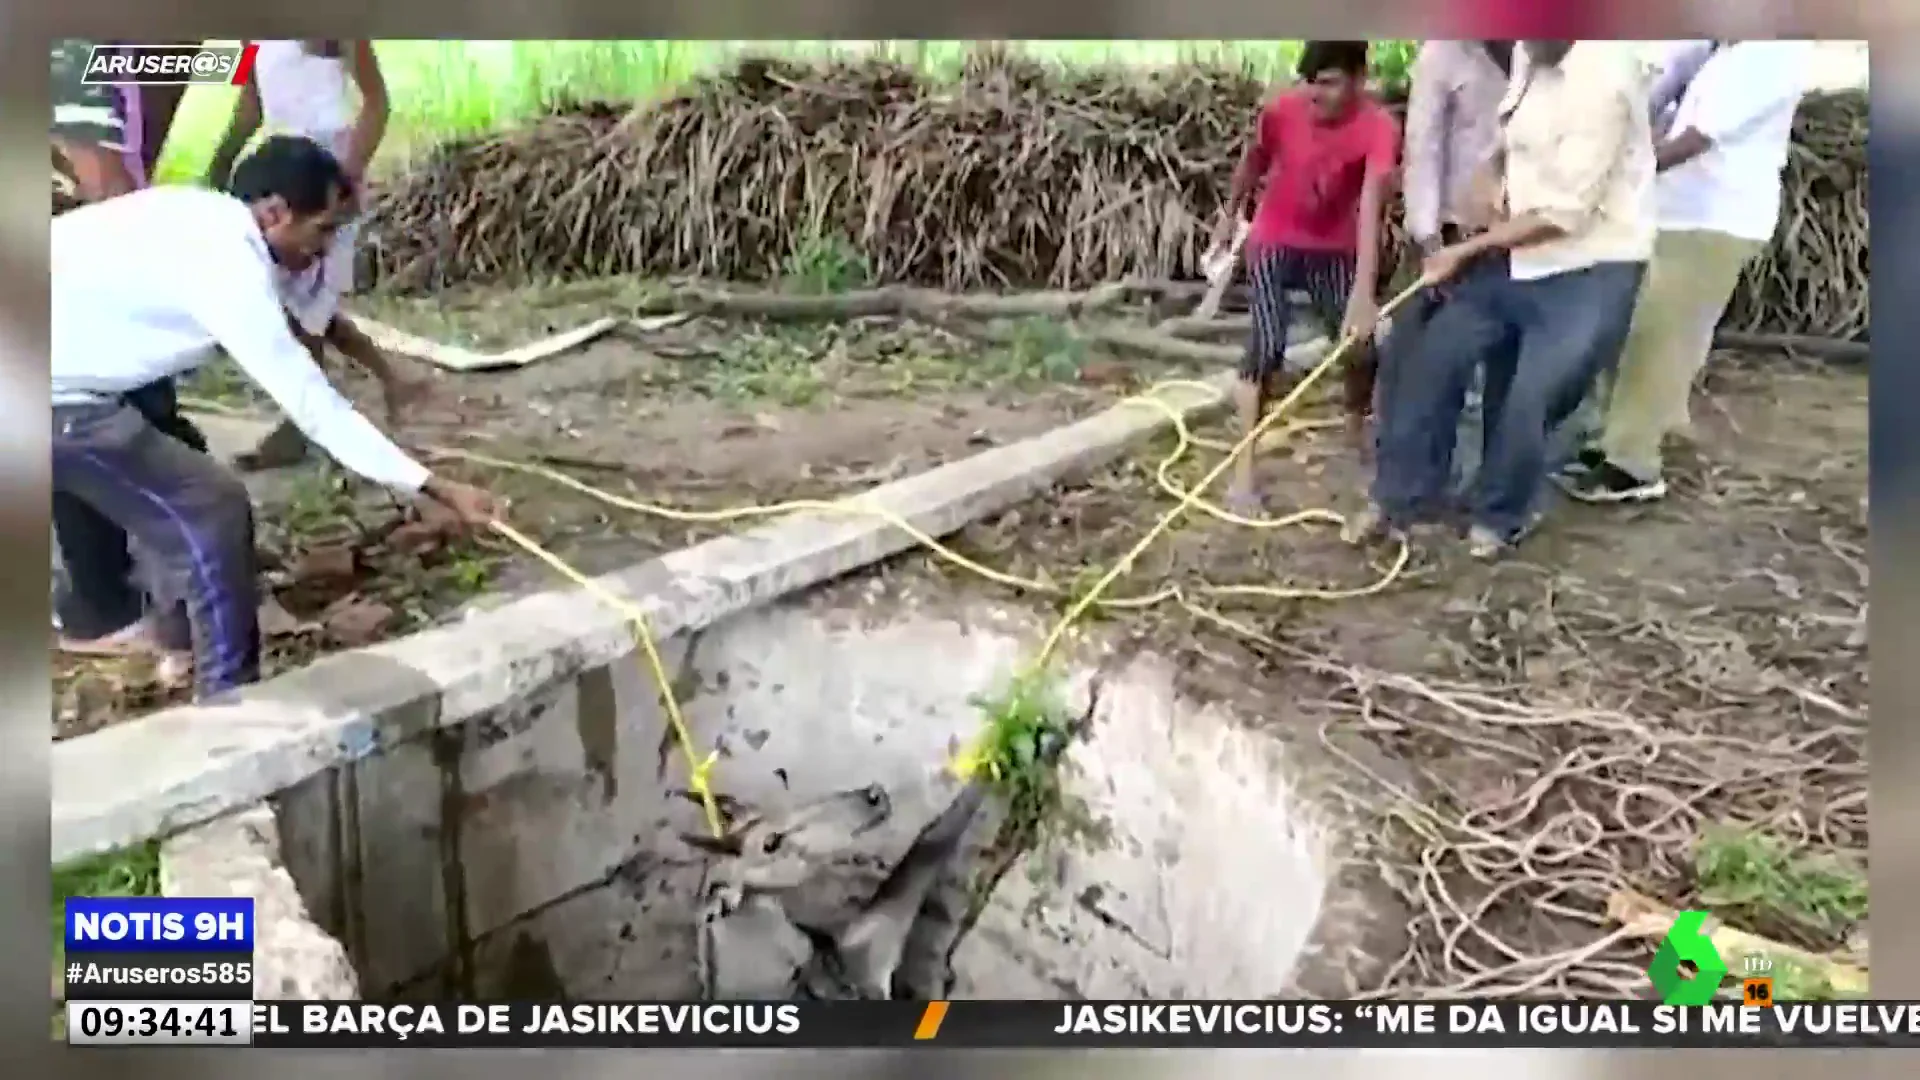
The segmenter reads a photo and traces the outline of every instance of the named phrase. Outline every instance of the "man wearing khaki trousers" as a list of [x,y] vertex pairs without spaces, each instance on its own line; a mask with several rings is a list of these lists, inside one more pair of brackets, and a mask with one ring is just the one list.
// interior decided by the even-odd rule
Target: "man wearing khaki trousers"
[[1707,359],[1715,330],[1745,266],[1765,249],[1778,223],[1784,169],[1795,111],[1805,90],[1811,43],[1795,41],[1739,41],[1719,44],[1689,82],[1666,135],[1656,147],[1658,236],[1616,372],[1601,398],[1602,416],[1597,440],[1581,452],[1558,480],[1570,496],[1591,503],[1645,503],[1666,495],[1661,446],[1665,437],[1688,428],[1690,386]]

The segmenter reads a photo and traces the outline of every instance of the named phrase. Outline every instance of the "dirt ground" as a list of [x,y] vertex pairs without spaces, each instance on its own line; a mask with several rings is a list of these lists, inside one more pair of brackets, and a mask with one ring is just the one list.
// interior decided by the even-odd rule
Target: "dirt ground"
[[[1211,373],[1175,363],[1135,362],[1119,368],[1035,319],[1009,323],[1008,344],[994,347],[895,318],[764,326],[703,317],[659,332],[617,335],[524,368],[462,375],[401,361],[434,382],[434,396],[395,430],[417,448],[454,447],[563,472],[620,497],[695,511],[841,496],[1040,432],[1105,407],[1141,382]],[[448,539],[416,521],[390,500],[314,458],[256,483],[261,556],[273,591],[293,620],[269,639],[268,674],[304,663],[319,651],[356,645],[416,629],[483,594],[511,593],[554,585],[554,572],[491,539]],[[589,573],[605,572],[754,522],[683,524],[613,508],[538,477],[455,461],[444,468],[510,498],[514,525]],[[364,298],[353,305],[374,319],[432,339],[481,349],[520,343],[630,307],[648,288],[615,282],[503,293],[456,293],[428,302]],[[159,685],[151,662],[56,659],[54,736],[64,739],[184,698],[184,690]],[[181,387],[188,405],[253,415],[271,415],[258,393],[231,367],[215,365]],[[376,383],[350,370],[334,374],[371,416],[383,409]]]
[[[1775,967],[1781,998],[1832,996],[1849,980],[1827,958],[1865,968],[1866,377],[1776,358],[1720,357],[1695,405],[1696,444],[1677,453],[1671,499],[1639,509],[1556,505],[1546,528],[1511,558],[1491,566],[1469,559],[1456,536],[1420,538],[1401,577],[1378,595],[1332,601],[1220,595],[1218,585],[1359,588],[1390,567],[1394,550],[1355,551],[1330,526],[1260,530],[1196,519],[1150,553],[1115,592],[1139,596],[1179,585],[1186,600],[1110,616],[1107,632],[1183,662],[1191,694],[1236,705],[1245,719],[1291,746],[1313,802],[1351,834],[1321,966],[1302,980],[1323,995],[1625,997],[1648,993],[1647,964],[1674,911],[1699,907],[1812,959]],[[1154,489],[1151,452],[1113,476],[965,530],[957,546],[994,565],[1061,582],[1083,581],[1127,550],[1172,500]],[[1332,433],[1318,432],[1265,460],[1269,513],[1358,508],[1363,474]],[[1664,911],[1652,936],[1623,931],[1615,915]],[[906,573],[960,577],[921,558]],[[1184,484],[1202,472],[1205,455],[1174,470]]]
[[[1150,551],[1113,594],[1139,597],[1178,585],[1179,599],[1095,615],[1105,630],[1182,660],[1194,695],[1228,702],[1297,751],[1312,796],[1352,833],[1346,887],[1356,906],[1333,993],[1639,995],[1653,943],[1620,933],[1608,910],[1642,897],[1674,909],[1702,906],[1788,947],[1865,962],[1866,376],[1786,359],[1719,356],[1695,404],[1696,443],[1675,456],[1672,498],[1643,509],[1556,506],[1544,530],[1503,563],[1474,563],[1451,536],[1421,537],[1395,581],[1374,595],[1326,600],[1304,592],[1367,587],[1393,565],[1396,550],[1349,548],[1329,522],[1257,530],[1195,516]],[[1114,359],[1042,319],[1020,322],[991,346],[905,319],[765,325],[701,318],[664,331],[619,337],[515,371],[436,377],[437,399],[402,429],[404,439],[548,466],[623,496],[695,510],[845,494],[1094,412],[1148,382],[1213,373],[1189,363]],[[273,669],[420,626],[486,593],[550,586],[552,573],[490,542],[446,539],[322,465],[306,465],[262,495],[262,549],[272,584],[295,623],[273,640]],[[1078,589],[1122,554],[1173,502],[1153,478],[1171,438],[1117,469],[963,531],[954,546],[993,566]],[[454,465],[514,499],[514,522],[588,571],[601,572],[730,529],[616,511],[541,478]],[[470,348],[514,344],[636,304],[631,286],[604,283],[573,289],[362,306],[379,321]],[[1263,456],[1270,514],[1358,509],[1364,474],[1331,430],[1311,430]],[[138,665],[62,662],[55,737],[78,734],[175,699]],[[998,590],[921,553],[894,558],[876,576],[942,590]],[[214,369],[185,390],[228,409],[258,408],[238,379]],[[1217,456],[1198,449],[1169,470],[1190,484]],[[375,388],[348,375],[351,395],[377,408]],[[1832,989],[1812,962],[1806,994]],[[1026,599],[1048,613],[1064,606],[1054,594]]]

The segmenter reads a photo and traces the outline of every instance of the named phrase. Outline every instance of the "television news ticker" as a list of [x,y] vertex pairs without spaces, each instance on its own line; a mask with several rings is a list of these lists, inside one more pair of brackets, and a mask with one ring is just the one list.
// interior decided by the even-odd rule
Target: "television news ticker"
[[266,1047],[737,1048],[997,1047],[1004,1048],[1783,1048],[1920,1046],[1920,1002],[1774,1002],[1768,979],[1748,979],[1740,1002],[1690,1006],[1632,1002],[1423,1001],[1335,1002],[1225,1001],[1147,1002],[1021,1001],[752,1003],[748,1002],[631,1002],[387,1003],[253,1000],[254,905],[249,898],[76,898],[68,901],[65,920],[66,1038],[75,1046],[246,1045]]
[[1151,1002],[967,1001],[925,1003],[872,1001],[784,1003],[543,1003],[382,1005],[305,1002],[259,1003],[252,1022],[254,1045],[296,1047],[897,1048],[1145,1048],[1880,1047],[1920,1045],[1920,1003],[1858,1002],[1774,1006],[1669,1006],[1646,1002],[1293,1002],[1259,1001]]

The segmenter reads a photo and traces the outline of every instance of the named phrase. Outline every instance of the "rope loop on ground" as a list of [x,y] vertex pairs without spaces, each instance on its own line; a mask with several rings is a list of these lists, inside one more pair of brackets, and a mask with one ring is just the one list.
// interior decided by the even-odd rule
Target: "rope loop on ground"
[[[1306,392],[1324,375],[1340,363],[1359,340],[1349,335],[1343,337],[1287,394],[1240,438],[1214,467],[1189,490],[1179,495],[1179,502],[1163,516],[1084,593],[1066,611],[1051,630],[1027,668],[1027,676],[1034,677],[1045,671],[1070,630],[1100,601],[1108,589],[1129,572],[1147,549],[1204,499],[1205,492],[1305,397]],[[976,772],[989,734],[984,731],[969,749],[954,756],[950,766],[956,776],[966,781]],[[1380,309],[1379,318],[1386,319],[1427,284],[1423,279],[1406,288]],[[1398,577],[1406,562],[1404,548],[1397,563],[1370,591],[1382,589]],[[1165,461],[1158,476],[1167,487]]]
[[[1214,518],[1246,527],[1271,528],[1313,521],[1341,522],[1340,515],[1325,509],[1304,510],[1280,519],[1255,520],[1236,515],[1204,498],[1208,489],[1281,421],[1357,342],[1349,337],[1340,341],[1190,489],[1182,489],[1170,472],[1195,446],[1207,445],[1193,437],[1181,413],[1162,396],[1173,387],[1195,385],[1185,380],[1160,383],[1123,402],[1157,408],[1170,420],[1177,444],[1155,469],[1158,485],[1179,501],[1087,591],[1079,595],[1048,635],[1028,667],[1030,674],[1045,670],[1072,627],[1096,607],[1137,610],[1164,602],[1192,603],[1178,585],[1138,597],[1107,598],[1106,592],[1132,569],[1142,553],[1196,507]],[[971,559],[897,513],[861,499],[806,499],[705,511],[685,510],[623,497],[588,484],[558,470],[455,448],[432,448],[431,456],[540,477],[611,506],[681,523],[714,524],[806,512],[851,513],[876,518],[904,533],[934,556],[979,577],[1017,590],[1060,596],[1064,591],[1054,584],[1005,572]],[[699,753],[642,608],[615,593],[506,522],[494,522],[492,530],[627,618],[687,769],[689,789],[699,797],[710,829],[718,838],[726,827],[710,783],[719,752]],[[1355,589],[1286,589],[1262,586],[1201,586],[1203,595],[1338,600],[1377,594],[1398,579],[1410,556],[1403,544],[1394,563],[1372,583]],[[949,769],[963,781],[977,774],[984,764],[997,779],[1000,768],[984,754],[989,733],[984,732],[950,758]],[[1382,306],[1379,317],[1386,319],[1424,286],[1417,282]],[[1280,430],[1287,435],[1316,425],[1295,423]]]

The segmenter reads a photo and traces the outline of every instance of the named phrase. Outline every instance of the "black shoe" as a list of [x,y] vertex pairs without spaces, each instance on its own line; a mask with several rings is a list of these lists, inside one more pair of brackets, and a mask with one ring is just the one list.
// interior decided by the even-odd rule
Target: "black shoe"
[[1563,475],[1558,480],[1559,485],[1570,497],[1583,502],[1598,504],[1644,503],[1659,500],[1667,494],[1667,485],[1663,479],[1643,480],[1603,459],[1598,465],[1576,475]]
[[1590,473],[1606,463],[1605,453],[1594,446],[1580,450],[1574,458],[1563,465],[1559,476],[1571,478]]

